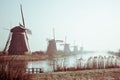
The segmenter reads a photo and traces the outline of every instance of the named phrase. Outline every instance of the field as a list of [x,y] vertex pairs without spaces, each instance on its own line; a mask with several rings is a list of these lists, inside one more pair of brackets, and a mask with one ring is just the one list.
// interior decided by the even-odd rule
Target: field
[[29,80],[120,80],[120,68],[113,68],[115,69],[112,68],[110,69],[103,69],[89,70],[75,71],[60,72],[52,72],[46,73],[32,74],[26,75],[27,79],[29,76]]

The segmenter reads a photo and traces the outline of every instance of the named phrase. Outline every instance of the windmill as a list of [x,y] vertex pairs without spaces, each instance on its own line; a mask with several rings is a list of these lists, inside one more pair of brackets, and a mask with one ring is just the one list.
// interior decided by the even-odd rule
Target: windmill
[[53,27],[53,39],[47,39],[48,43],[48,45],[46,53],[47,54],[51,56],[54,54],[56,54],[57,50],[56,43],[60,42],[64,42],[61,40],[56,40],[55,37],[55,32]]
[[79,52],[82,53],[84,51],[84,47],[82,43],[82,47],[81,45]]
[[65,36],[65,43],[64,44],[60,44],[64,46],[64,53],[70,53],[71,52],[70,49],[69,45],[71,44],[66,43],[67,38]]
[[74,42],[74,46],[70,46],[73,47],[73,52],[74,54],[78,53],[78,47],[79,46],[75,45],[75,40]]
[[30,30],[25,28],[25,23],[22,9],[22,5],[20,5],[22,20],[23,24],[19,24],[19,26],[16,26],[11,29],[10,30],[9,36],[4,49],[4,52],[8,52],[9,55],[22,55],[26,53],[30,52],[30,50],[29,46],[27,32],[29,34],[32,32]]

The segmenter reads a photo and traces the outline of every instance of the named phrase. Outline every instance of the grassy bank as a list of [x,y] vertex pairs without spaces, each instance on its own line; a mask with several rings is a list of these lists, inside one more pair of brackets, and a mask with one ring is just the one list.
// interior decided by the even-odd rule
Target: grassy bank
[[28,77],[29,75],[29,80],[120,80],[120,68],[116,68],[114,69],[103,69],[89,70],[75,71],[61,72],[52,72],[46,73],[34,74],[30,74],[26,76]]

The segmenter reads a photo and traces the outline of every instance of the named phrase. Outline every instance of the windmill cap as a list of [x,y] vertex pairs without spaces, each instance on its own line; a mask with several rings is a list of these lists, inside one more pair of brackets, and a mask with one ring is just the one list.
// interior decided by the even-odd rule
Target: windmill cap
[[12,31],[10,32],[25,32],[25,29],[21,26],[16,26],[10,30]]

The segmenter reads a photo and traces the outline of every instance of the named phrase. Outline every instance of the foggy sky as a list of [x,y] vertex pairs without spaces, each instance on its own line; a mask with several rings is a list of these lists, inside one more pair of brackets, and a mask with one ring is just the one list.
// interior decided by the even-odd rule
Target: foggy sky
[[[85,51],[86,50],[100,50],[98,51],[105,50],[117,51],[120,47],[120,1],[118,0],[0,0],[0,50],[3,50],[7,39],[8,39],[9,30],[5,30],[7,29],[5,28],[10,29],[18,25],[19,25],[19,21],[21,24],[22,22],[20,11],[20,5],[21,3],[23,7],[23,11],[25,19],[26,28],[28,28],[32,30],[32,35],[28,35],[29,37],[29,41],[30,47],[32,51],[43,50],[45,51],[47,47],[47,43],[46,39],[52,39],[53,37],[52,29],[54,26],[55,30],[55,33],[56,39],[61,40],[65,40],[65,36],[67,36],[67,43],[70,43],[72,47],[73,46],[75,40],[75,44],[79,46],[84,46]],[[59,45],[61,43],[57,43],[58,47],[58,49],[62,49],[64,47]]]

